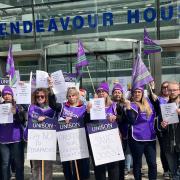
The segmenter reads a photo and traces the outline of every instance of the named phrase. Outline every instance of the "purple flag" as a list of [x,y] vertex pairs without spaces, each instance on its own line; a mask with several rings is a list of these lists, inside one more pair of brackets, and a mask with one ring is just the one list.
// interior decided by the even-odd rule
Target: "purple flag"
[[144,53],[147,54],[151,54],[159,52],[163,51],[161,50],[163,49],[159,46],[161,45],[156,44],[149,36],[147,31],[145,27],[144,29]]
[[140,54],[139,53],[133,65],[132,78],[132,89],[135,89],[143,86],[147,84],[152,81],[153,81],[153,77],[152,77],[144,63],[141,58]]
[[9,45],[8,58],[7,56],[6,71],[7,75],[9,75],[11,81],[10,84],[12,86],[16,83],[17,79],[16,78],[15,69],[13,56],[12,49],[12,45]]
[[79,40],[78,41],[78,45],[77,60],[76,69],[80,69],[82,67],[88,66],[89,62],[87,61],[84,49],[82,42]]

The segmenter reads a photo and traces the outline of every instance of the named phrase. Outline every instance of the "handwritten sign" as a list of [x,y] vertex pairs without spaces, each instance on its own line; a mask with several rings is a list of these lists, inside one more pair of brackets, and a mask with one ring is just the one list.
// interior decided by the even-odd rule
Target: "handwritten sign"
[[97,123],[88,123],[88,125],[87,125],[89,137],[95,163],[96,166],[104,164],[122,160],[124,159],[124,155],[120,138],[119,133],[119,131],[116,123],[111,123],[107,121],[100,121]]
[[0,104],[0,118],[1,116],[0,120],[0,124],[14,123],[13,122],[13,115],[11,111],[11,109],[12,105],[9,103],[5,103],[7,104]]
[[162,114],[163,121],[164,120],[168,122],[168,124],[172,124],[180,122],[179,121],[178,114],[176,110],[177,110],[177,105],[174,103],[169,103],[165,104],[162,104],[160,105]]
[[[90,111],[90,119],[93,120],[97,120],[98,117],[98,121],[99,120],[103,120],[106,119],[105,106],[104,98],[98,98],[94,99],[91,99],[90,102],[92,103],[92,107]],[[98,116],[97,115],[98,113]]]
[[36,88],[48,88],[48,78],[49,76],[47,72],[38,70],[36,72]]
[[17,84],[16,95],[17,96],[16,101],[17,104],[31,104],[31,83],[24,83],[20,84]]
[[79,159],[88,158],[89,156],[88,148],[87,143],[85,129],[81,123],[76,119],[72,119],[70,123],[65,123],[65,121],[60,121],[58,127],[57,134],[58,142],[59,146],[60,158],[62,162],[67,161],[75,160]]
[[28,136],[27,153],[27,159],[30,160],[56,160],[56,131],[54,130],[30,129],[28,131]]
[[[30,160],[56,160],[56,146],[57,142],[56,133],[56,127],[57,123],[55,119],[51,118],[48,118],[43,121],[44,122],[39,122],[31,117],[29,117],[28,124],[28,134],[27,153],[27,159]],[[33,106],[29,109],[32,111],[30,111],[35,117],[35,112],[37,112],[40,116],[43,112],[35,106],[33,108]],[[51,111],[51,109],[48,110]]]

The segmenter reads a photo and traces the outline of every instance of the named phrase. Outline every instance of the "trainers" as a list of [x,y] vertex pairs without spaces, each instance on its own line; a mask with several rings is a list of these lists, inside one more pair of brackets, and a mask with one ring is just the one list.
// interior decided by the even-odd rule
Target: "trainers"
[[127,178],[130,172],[127,170],[125,170],[124,174],[125,178]]
[[169,176],[169,172],[164,172],[163,176],[165,180],[166,179],[169,179],[170,175]]

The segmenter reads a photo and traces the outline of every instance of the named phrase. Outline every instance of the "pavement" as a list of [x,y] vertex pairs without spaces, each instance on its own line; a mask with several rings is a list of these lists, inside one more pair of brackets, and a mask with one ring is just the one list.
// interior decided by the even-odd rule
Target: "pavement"
[[[62,167],[60,163],[59,156],[57,153],[57,162],[56,160],[53,164],[53,180],[64,180],[63,172],[62,171]],[[159,152],[159,146],[157,143],[157,162],[158,176],[157,180],[160,180],[164,179],[163,176],[163,171],[159,155],[160,155]],[[25,180],[30,180],[31,174],[30,163],[26,158],[25,160]],[[144,156],[143,158],[142,165],[143,163],[142,170],[143,176],[142,180],[148,180],[148,178],[147,165]],[[132,172],[130,172],[126,178],[128,180],[134,180]],[[90,172],[90,179],[88,180],[95,180],[94,175],[94,173],[92,169]]]

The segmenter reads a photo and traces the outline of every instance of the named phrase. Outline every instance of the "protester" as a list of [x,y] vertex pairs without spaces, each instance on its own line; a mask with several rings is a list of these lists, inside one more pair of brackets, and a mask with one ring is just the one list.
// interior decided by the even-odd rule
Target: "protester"
[[179,123],[172,124],[168,124],[168,123],[164,118],[163,121],[161,123],[162,128],[164,129],[163,134],[163,143],[165,151],[166,156],[171,174],[171,176],[173,179],[174,180],[179,180],[180,178],[180,174],[178,170],[179,165],[180,166],[179,162],[180,148],[180,86],[178,82],[169,82],[168,86],[169,98],[168,104],[169,103],[176,103],[177,107],[177,111],[179,120]]
[[[49,95],[49,104],[51,108],[55,110],[58,114],[58,121],[62,121],[62,120],[68,123],[74,118],[78,118],[80,120],[84,121],[84,116],[86,111],[86,107],[82,102],[79,97],[79,93],[75,87],[72,87],[68,88],[66,97],[67,99],[67,101],[65,103],[61,104],[62,103],[57,103],[56,100],[54,93],[53,95],[52,86],[52,82],[50,78],[49,80],[51,93]],[[75,161],[65,161],[67,162],[62,162],[63,168],[64,176],[66,180],[75,180],[77,179],[77,175],[75,165]],[[88,160],[87,158],[83,158],[85,159],[76,160],[80,179],[83,180],[88,179],[90,175],[89,172],[84,164],[86,164]]]
[[[161,111],[159,105],[160,104],[165,104],[167,103],[169,99],[168,84],[169,83],[168,81],[164,81],[161,85],[161,88],[160,95],[158,96],[154,94],[155,85],[154,82],[152,82],[150,83],[152,90],[149,98],[153,100],[151,101],[153,104],[154,105],[157,117],[155,125],[156,129],[156,134],[158,138],[160,149],[160,157],[162,165],[164,171],[163,176],[165,178],[169,178],[169,168],[166,156],[165,155],[165,150],[163,144],[164,139],[163,136],[163,132],[160,123],[162,121],[161,116]],[[156,102],[157,100],[159,102]],[[154,100],[155,102],[153,102]]]
[[[123,90],[122,86],[118,83],[115,83],[112,92],[112,100],[117,103],[117,120],[121,134],[122,143],[123,147],[124,154],[125,154],[127,145],[127,141],[128,135],[127,137],[128,127],[125,119],[124,108],[125,100],[123,96]],[[125,164],[125,160],[121,160],[119,163],[119,174],[120,180],[123,180],[124,178]],[[120,117],[119,115],[120,113]]]
[[[28,125],[34,121],[38,121],[38,123],[41,123],[47,119],[52,119],[52,121],[55,121],[55,111],[52,110],[48,105],[48,93],[47,89],[43,88],[39,88],[35,90],[32,97],[32,105],[30,105],[28,112]],[[42,178],[42,161],[38,160],[33,160],[31,161],[32,165],[32,180],[41,180]],[[44,168],[45,176],[44,174],[45,180],[52,180],[52,172],[53,174],[52,167],[52,161],[44,161]],[[25,135],[27,135],[28,131],[28,126],[25,132]]]
[[12,157],[13,157],[15,165],[15,173],[16,180],[23,180],[24,178],[24,152],[23,135],[23,131],[22,124],[21,120],[22,120],[21,116],[23,112],[19,111],[19,110],[16,105],[13,97],[13,93],[12,89],[8,86],[5,86],[2,91],[2,96],[4,100],[3,103],[10,103],[12,106],[11,111],[13,114],[13,123],[4,124],[0,124],[0,142],[1,170],[1,180],[9,180],[11,176],[10,168],[11,158]]
[[[109,87],[107,83],[106,82],[102,82],[97,89],[96,93],[98,98],[104,98],[105,104],[105,109],[107,120],[113,123],[116,123],[117,119],[116,103],[112,101],[109,95]],[[120,179],[119,174],[119,163],[118,161],[101,165],[96,166],[93,158],[93,163],[95,174],[95,179],[98,180],[105,180],[106,178],[106,169],[108,172],[108,179],[111,180],[118,180]],[[89,103],[87,107],[87,112],[89,113],[92,106],[90,103]],[[89,122],[95,122],[90,121],[90,116],[87,121]],[[91,147],[89,147],[91,154],[92,152]],[[118,118],[121,119],[120,115],[120,113]]]
[[144,89],[141,87],[137,87],[134,89],[132,89],[132,94],[131,103],[128,101],[126,101],[126,114],[128,118],[128,122],[131,126],[129,133],[129,143],[133,159],[133,172],[135,180],[141,180],[142,178],[141,170],[142,162],[142,157],[144,153],[147,162],[148,168],[148,178],[151,180],[155,180],[157,177],[156,153],[156,136],[154,128],[154,122],[155,114],[153,106],[147,98],[143,97],[144,93]]

